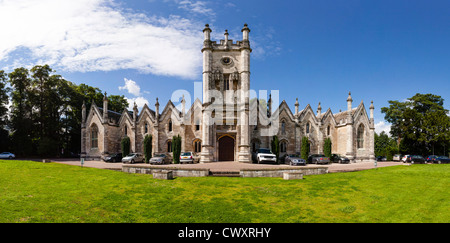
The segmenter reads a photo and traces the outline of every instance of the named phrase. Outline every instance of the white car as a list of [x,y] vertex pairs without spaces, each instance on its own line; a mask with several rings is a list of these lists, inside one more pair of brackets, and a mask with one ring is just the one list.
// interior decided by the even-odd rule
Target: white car
[[11,159],[15,158],[15,155],[9,152],[4,152],[0,154],[0,159]]
[[257,152],[256,159],[258,163],[266,161],[271,162],[276,162],[276,155],[273,154],[270,150],[271,149],[263,148],[259,148]]

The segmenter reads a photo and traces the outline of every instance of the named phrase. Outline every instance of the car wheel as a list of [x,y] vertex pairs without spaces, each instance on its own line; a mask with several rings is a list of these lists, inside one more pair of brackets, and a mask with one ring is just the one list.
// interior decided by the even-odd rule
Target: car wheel
[[12,159],[12,156],[9,156],[9,159]]
[[343,163],[342,162],[342,160],[339,160],[339,164]]
[[133,164],[134,164],[134,160],[131,160],[130,163]]

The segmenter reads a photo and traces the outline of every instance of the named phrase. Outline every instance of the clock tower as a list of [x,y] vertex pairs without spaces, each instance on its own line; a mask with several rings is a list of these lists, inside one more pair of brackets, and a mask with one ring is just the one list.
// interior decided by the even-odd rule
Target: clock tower
[[250,55],[251,51],[249,39],[249,34],[250,30],[246,23],[242,30],[242,41],[234,42],[228,38],[229,34],[225,29],[224,38],[219,44],[215,41],[211,41],[210,34],[212,31],[207,23],[203,31],[204,35],[204,42],[202,50],[203,56],[203,96],[202,119],[202,151],[200,161],[202,163],[207,163],[217,161],[237,161],[251,164],[249,120],[249,100],[250,78]]

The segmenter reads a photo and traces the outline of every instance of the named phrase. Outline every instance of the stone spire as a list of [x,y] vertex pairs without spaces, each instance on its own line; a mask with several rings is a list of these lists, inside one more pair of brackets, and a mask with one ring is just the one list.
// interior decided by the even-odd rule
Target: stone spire
[[103,101],[103,122],[107,122],[108,118],[108,103],[107,94],[105,91]]
[[296,98],[295,107],[295,114],[293,115],[297,115],[299,111],[299,105],[298,98]]
[[242,30],[241,31],[243,34],[243,41],[248,41],[249,39],[249,35],[250,29],[249,29],[247,24],[244,24],[244,26]]
[[373,124],[374,118],[374,106],[373,101],[371,101],[370,110],[370,120]]
[[352,108],[352,102],[353,100],[351,96],[351,92],[349,92],[349,95],[347,99],[347,107],[349,112],[351,112]]
[[136,122],[138,114],[138,108],[136,102],[134,102],[133,111],[133,121]]
[[317,116],[320,116],[321,114],[322,106],[321,108],[321,103],[319,102],[317,110]]
[[156,123],[160,122],[159,121],[159,107],[160,105],[158,101],[158,98],[156,98],[155,109],[155,113]]

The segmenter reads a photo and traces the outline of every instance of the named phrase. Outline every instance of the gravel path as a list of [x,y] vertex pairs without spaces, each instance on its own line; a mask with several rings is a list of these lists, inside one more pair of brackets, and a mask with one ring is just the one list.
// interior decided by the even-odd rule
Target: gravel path
[[[171,167],[175,166],[179,168],[208,168],[212,171],[238,171],[242,169],[269,168],[288,168],[293,166],[285,165],[261,164],[252,164],[233,162],[215,162],[217,163],[199,164],[190,164],[166,165]],[[306,167],[328,167],[330,173],[337,172],[344,172],[364,170],[370,169],[374,169],[375,167],[373,162],[361,162],[357,163],[345,164],[340,164],[334,163],[326,165],[320,165],[310,164],[306,165]],[[83,166],[104,169],[122,170],[122,163],[108,163],[101,161],[85,161]],[[78,160],[53,159],[50,161],[54,162],[72,165],[81,166],[81,162]],[[402,162],[377,162],[377,168],[383,167],[390,166],[402,165]],[[146,164],[140,163],[141,166]],[[300,167],[305,167],[305,166],[297,166]]]

